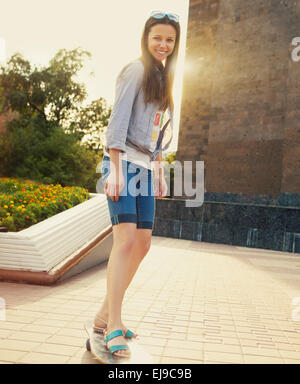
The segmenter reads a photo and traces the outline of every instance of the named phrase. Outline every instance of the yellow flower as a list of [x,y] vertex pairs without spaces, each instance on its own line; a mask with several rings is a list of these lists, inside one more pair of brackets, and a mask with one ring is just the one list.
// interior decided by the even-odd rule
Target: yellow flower
[[4,208],[8,208],[8,206],[6,205],[4,205]]
[[7,216],[10,216],[10,213],[6,213]]

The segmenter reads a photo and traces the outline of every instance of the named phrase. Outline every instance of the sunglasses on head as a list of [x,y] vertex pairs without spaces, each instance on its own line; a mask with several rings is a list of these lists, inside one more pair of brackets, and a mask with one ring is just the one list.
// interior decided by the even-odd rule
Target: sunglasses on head
[[174,22],[179,22],[179,15],[172,13],[167,13],[160,11],[152,11],[150,17],[157,19],[161,19],[165,17],[166,16],[171,20],[176,21]]

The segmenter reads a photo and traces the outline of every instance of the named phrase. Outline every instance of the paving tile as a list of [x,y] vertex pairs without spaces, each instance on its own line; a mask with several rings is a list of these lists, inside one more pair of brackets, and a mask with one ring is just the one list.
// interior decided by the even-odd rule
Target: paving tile
[[222,338],[223,344],[234,345],[240,346],[240,340],[238,338],[232,337],[224,337],[222,334]]
[[86,332],[83,328],[82,326],[82,329],[71,329],[67,327],[66,328],[62,328],[57,331],[56,335],[62,336],[79,337],[85,339],[86,337]]
[[300,364],[300,359],[294,360],[296,359],[292,359],[284,358],[284,362],[287,364]]
[[143,345],[160,346],[165,346],[167,342],[167,339],[163,338],[158,338],[143,336],[139,336],[138,340],[139,344]]
[[12,350],[2,349],[0,348],[0,360],[4,362],[16,362],[26,353],[23,351]]
[[65,327],[68,323],[67,321],[63,320],[54,319],[42,318],[44,319],[39,319],[32,322],[32,325],[43,326],[48,326],[53,327],[51,326],[58,328]]
[[204,343],[191,341],[186,341],[174,340],[168,339],[166,344],[166,348],[189,349],[192,351],[203,351],[204,347]]
[[19,340],[14,340],[8,339],[6,340],[1,340],[0,343],[0,349],[12,350],[17,351],[30,351],[37,347],[40,343],[38,342],[34,342]]
[[162,364],[203,364],[203,361],[199,359],[194,360],[192,359],[185,359],[181,358],[167,357],[163,356],[160,360],[159,363]]
[[72,356],[77,352],[79,348],[77,347],[64,345],[58,344],[43,343],[33,349],[33,352],[58,355],[70,356]]
[[31,364],[66,364],[69,358],[66,356],[59,356],[52,354],[40,353],[34,352],[30,352],[18,360],[18,363]]
[[[154,235],[149,257],[145,258],[125,296],[123,310],[123,321],[140,334],[140,343],[151,350],[156,363],[230,364],[235,363],[286,363],[300,361],[300,324],[291,321],[291,301],[297,291],[276,278],[276,285],[272,276],[272,269],[267,275],[257,262],[259,255],[263,255],[265,264],[271,267],[274,260],[284,268],[294,270],[298,260],[292,261],[285,253],[230,246],[156,237]],[[106,263],[51,287],[42,287],[0,282],[1,295],[7,299],[7,321],[0,323],[0,361],[31,363],[35,361],[48,363],[91,364],[95,363],[84,347],[86,336],[83,327],[85,320],[93,317],[99,308],[106,292]],[[1,358],[2,351],[7,356]]]
[[253,339],[241,338],[238,340],[240,341],[240,345],[244,347],[257,347],[257,339]]
[[70,321],[74,319],[74,315],[59,314],[53,313],[46,313],[42,315],[40,319],[43,320],[43,319],[52,320],[69,321]]
[[66,364],[83,364],[82,359],[80,358],[73,357],[71,358],[68,360],[67,360]]
[[294,351],[280,350],[279,353],[284,359],[298,359],[296,360],[300,359],[300,352],[298,351]]
[[284,360],[280,358],[276,357],[265,356],[251,355],[244,354],[243,357],[246,365],[247,364],[284,364]]
[[211,351],[206,351],[205,349],[204,354],[204,363],[207,361],[230,363],[243,364],[244,362],[243,357],[241,354],[235,353],[219,352]]
[[185,333],[173,332],[174,331],[170,332],[168,336],[167,337],[168,339],[179,340],[184,340],[186,339],[186,335]]
[[290,351],[299,351],[300,349],[298,349],[296,345],[288,343],[284,343],[276,342],[276,346],[279,351],[283,350]]
[[216,352],[233,353],[242,354],[242,350],[240,346],[224,344],[217,343],[219,344],[211,343],[206,343],[205,341],[204,345],[204,349],[205,353],[208,352]]
[[246,347],[242,346],[242,351],[244,354],[251,355],[265,356],[272,357],[280,357],[280,354],[278,350],[276,349],[263,348],[255,347]]
[[18,309],[14,310],[8,310],[7,313],[13,317],[13,316],[29,318],[38,318],[42,316],[42,314],[38,311],[27,310],[21,309]]
[[[4,329],[0,329],[0,340],[5,338],[9,337],[10,333],[11,335],[13,331],[11,330]],[[1,326],[1,322],[0,324]]]
[[6,320],[7,322],[11,322],[23,324],[29,324],[33,323],[36,319],[35,317],[23,316],[19,316],[15,314],[7,313],[6,316]]
[[25,341],[42,342],[46,341],[50,336],[49,334],[45,334],[36,332],[16,331],[13,331],[7,338],[7,340],[20,340]]
[[156,356],[161,356],[163,352],[164,348],[165,347],[160,346],[146,345],[143,346],[146,351],[151,355]]
[[203,341],[204,339],[205,343],[209,343],[210,342],[215,344],[219,343],[217,344],[223,344],[223,339],[221,338],[213,337],[209,335],[204,335]]
[[84,326],[84,324],[85,323],[76,321],[72,321],[67,323],[67,327],[70,329],[75,329],[82,330]]
[[179,349],[167,347],[164,348],[163,355],[165,357],[172,357],[185,359],[200,360],[202,361],[203,359],[203,355],[202,351],[195,350],[183,349],[184,348]]
[[60,329],[57,327],[44,326],[40,325],[30,324],[31,325],[27,325],[22,328],[22,331],[26,331],[30,332],[48,334],[54,334]]
[[49,337],[47,340],[47,344],[55,344],[61,346],[59,345],[74,346],[81,347],[85,342],[85,338],[81,337],[67,336],[57,335],[56,335]]

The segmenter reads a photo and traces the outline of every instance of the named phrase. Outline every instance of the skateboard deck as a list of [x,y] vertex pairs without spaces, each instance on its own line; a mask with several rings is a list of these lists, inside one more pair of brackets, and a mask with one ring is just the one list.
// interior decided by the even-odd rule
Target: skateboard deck
[[104,341],[104,334],[94,332],[93,327],[93,322],[94,321],[90,320],[85,323],[85,329],[88,335],[88,338],[86,342],[86,347],[89,352],[91,352],[94,357],[98,361],[103,364],[152,364],[153,362],[151,355],[147,352],[140,346],[135,338],[129,339],[125,339],[131,352],[130,357],[125,357],[113,356],[106,347],[106,343]]

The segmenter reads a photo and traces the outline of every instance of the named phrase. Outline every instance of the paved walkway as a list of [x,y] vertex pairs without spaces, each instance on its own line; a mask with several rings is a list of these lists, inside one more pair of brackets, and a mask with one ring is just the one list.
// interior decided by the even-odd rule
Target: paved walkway
[[[153,237],[151,250],[142,263],[125,297],[123,319],[126,325],[140,334],[140,342],[153,356],[156,363],[300,363],[300,255],[279,252],[158,237]],[[84,321],[95,314],[105,293],[106,263],[51,287],[46,287],[0,282],[0,296],[6,300],[6,321],[0,320],[0,362],[23,363],[96,363],[85,349],[86,336],[83,327]]]

